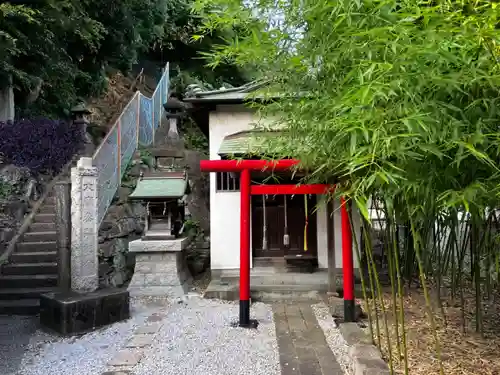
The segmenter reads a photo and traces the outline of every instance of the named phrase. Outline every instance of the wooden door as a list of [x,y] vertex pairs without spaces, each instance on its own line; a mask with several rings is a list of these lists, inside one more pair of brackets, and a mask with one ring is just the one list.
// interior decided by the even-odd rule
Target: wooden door
[[[292,197],[287,196],[287,215],[289,240],[289,246],[284,246],[285,222],[285,218],[284,195],[279,195],[275,196],[252,196],[252,244],[254,257],[281,257],[294,254],[304,253],[304,235],[305,217],[304,196],[300,195]],[[313,255],[317,255],[316,215],[313,213],[316,201],[315,196],[308,198],[309,223],[307,233],[308,252]],[[267,249],[263,249],[263,199],[265,199],[265,204],[267,235]]]

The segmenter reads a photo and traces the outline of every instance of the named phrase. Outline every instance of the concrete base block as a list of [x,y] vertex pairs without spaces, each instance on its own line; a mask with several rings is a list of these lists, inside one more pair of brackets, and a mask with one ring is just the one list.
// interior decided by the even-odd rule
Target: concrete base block
[[151,296],[162,296],[172,298],[180,297],[186,294],[192,281],[192,278],[186,264],[184,250],[188,243],[188,238],[158,241],[150,241],[138,240],[130,242],[130,249],[135,255],[136,264],[133,277],[129,285],[128,289],[132,297]]
[[98,291],[82,294],[73,292],[63,293],[49,293],[41,295],[40,300],[40,321],[41,325],[63,335],[72,335],[85,333],[113,323],[128,319],[130,316],[129,299],[129,295],[128,291],[121,289],[104,289]]

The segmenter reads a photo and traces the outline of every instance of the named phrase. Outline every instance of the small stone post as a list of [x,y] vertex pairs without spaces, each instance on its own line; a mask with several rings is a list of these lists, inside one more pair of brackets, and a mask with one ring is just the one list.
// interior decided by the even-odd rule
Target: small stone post
[[56,184],[54,188],[56,204],[56,222],[58,265],[58,285],[61,290],[65,292],[70,290],[71,284],[71,257],[70,253],[71,245],[71,233],[72,229],[71,224],[71,185],[69,181],[61,181]]
[[92,164],[92,158],[88,157],[82,157],[78,162],[76,167],[71,170],[71,221],[72,225],[71,242],[71,287],[74,291],[83,293],[95,291],[98,287],[98,198],[97,193],[98,171]]

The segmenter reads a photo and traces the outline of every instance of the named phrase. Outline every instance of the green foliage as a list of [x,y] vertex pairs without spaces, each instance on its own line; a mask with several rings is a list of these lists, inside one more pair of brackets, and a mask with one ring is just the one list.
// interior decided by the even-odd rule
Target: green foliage
[[218,85],[228,82],[238,85],[247,81],[244,70],[230,64],[222,64],[215,69],[207,68],[199,53],[209,52],[212,42],[223,42],[228,31],[220,32],[216,30],[208,37],[202,40],[192,38],[202,19],[191,12],[193,0],[110,0],[105,2],[94,0],[43,0],[34,2],[1,3],[0,9],[0,88],[7,86],[12,79],[15,87],[17,112],[21,117],[42,116],[51,118],[68,115],[71,107],[80,99],[98,95],[106,86],[106,74],[118,70],[127,71],[141,58],[154,59],[162,66],[169,60],[173,69],[173,76],[180,76],[174,83],[173,90],[183,94],[186,85],[195,81]]
[[[12,77],[19,98],[25,98],[16,102],[22,111],[22,115],[40,115],[57,116],[68,113],[69,109],[79,97],[86,97],[99,93],[105,85],[105,74],[107,69],[116,69],[127,70],[136,62],[137,54],[150,48],[162,35],[162,26],[165,21],[166,0],[128,0],[124,1],[112,0],[105,3],[92,0],[81,1],[71,0],[44,0],[39,2],[25,2],[30,5],[12,5],[5,3],[0,5],[0,50],[2,57],[0,64],[0,86],[5,86]],[[30,98],[41,84],[40,96],[34,105],[30,105]]]
[[[451,288],[453,298],[460,295],[463,312],[463,287],[471,281],[476,297],[475,329],[481,332],[484,289],[488,295],[499,280],[492,280],[490,269],[497,269],[499,256],[494,244],[493,223],[498,223],[493,207],[498,207],[500,180],[499,94],[500,80],[498,23],[500,12],[497,2],[482,0],[443,1],[393,0],[332,1],[324,0],[286,1],[261,0],[244,4],[239,0],[196,0],[195,11],[205,20],[200,32],[202,38],[215,30],[245,30],[226,43],[216,46],[208,57],[211,67],[229,63],[238,66],[250,66],[271,82],[264,93],[286,93],[282,100],[257,106],[263,115],[272,115],[279,123],[288,125],[288,134],[276,141],[277,157],[290,156],[301,160],[303,167],[310,169],[310,181],[333,181],[337,183],[337,193],[351,199],[369,222],[368,200],[373,197],[379,201],[387,222],[386,235],[392,291],[394,296],[394,321],[402,326],[397,344],[400,357],[390,358],[390,362],[406,359],[404,319],[396,317],[397,305],[402,309],[402,278],[413,281],[417,275],[426,298],[431,325],[435,328],[427,283],[430,278],[436,283],[439,302],[441,287]],[[371,248],[368,240],[363,249],[368,254],[366,278],[373,297],[380,291],[379,272],[370,255]],[[379,312],[387,319],[381,297],[375,312],[377,328]],[[400,242],[398,224],[406,224],[406,239]],[[436,339],[435,355],[440,358],[440,347]]]
[[146,166],[151,169],[155,167],[155,161],[153,156],[149,150],[142,148],[139,149],[140,160],[142,165]]
[[208,152],[209,146],[208,140],[206,136],[202,133],[198,126],[190,119],[185,119],[182,124],[181,128],[182,132],[182,137],[185,143],[187,149],[191,150],[195,150],[203,152]]
[[[280,116],[279,121],[289,125],[290,135],[281,145],[282,153],[300,158],[305,166],[313,168],[315,178],[324,180],[334,177],[345,182],[344,190],[361,204],[378,189],[390,189],[419,198],[433,193],[446,206],[476,201],[479,196],[488,201],[498,193],[498,171],[495,165],[499,158],[497,124],[499,119],[498,102],[499,70],[495,52],[497,43],[496,20],[500,8],[488,1],[452,2],[433,7],[422,1],[390,1],[386,0],[354,2],[326,1],[285,2],[259,1],[252,12],[243,7],[238,0],[198,0],[196,9],[205,17],[204,32],[236,26],[249,30],[249,35],[239,35],[226,45],[219,45],[210,57],[214,67],[227,60],[238,65],[250,64],[271,79],[269,90],[292,94],[291,98],[265,106],[263,110]],[[267,18],[254,19],[253,14],[283,14],[280,28],[269,27]],[[476,5],[471,10],[467,3]]]
[[16,187],[8,183],[1,181],[0,182],[0,199],[3,199],[11,197],[16,193]]
[[169,0],[167,6],[167,21],[164,25],[163,36],[155,45],[148,55],[162,61],[169,61],[171,69],[171,91],[183,96],[187,86],[195,82],[208,89],[218,88],[223,85],[227,86],[231,85],[238,86],[247,82],[253,78],[253,72],[245,66],[239,66],[229,63],[222,63],[217,66],[208,67],[203,56],[211,51],[214,44],[223,44],[233,36],[236,30],[230,27],[225,29],[214,29],[202,39],[195,37],[204,20],[191,10],[196,0]]
[[190,219],[189,219],[184,222],[184,233],[194,241],[199,241],[203,240],[204,236],[204,233],[198,221]]

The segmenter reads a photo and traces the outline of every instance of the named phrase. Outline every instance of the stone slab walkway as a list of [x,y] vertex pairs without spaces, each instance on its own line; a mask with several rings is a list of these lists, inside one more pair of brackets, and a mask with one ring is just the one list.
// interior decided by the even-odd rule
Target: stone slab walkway
[[282,375],[345,375],[341,367],[328,345],[323,331],[320,327],[310,304],[274,304],[272,307],[275,324],[278,343],[280,363]]
[[337,349],[343,345],[336,340],[338,328],[327,326],[333,321],[327,306],[295,305],[254,303],[251,308],[251,316],[259,321],[258,329],[233,328],[232,323],[238,319],[239,307],[237,303],[208,300],[193,295],[181,300],[138,300],[133,303],[132,318],[85,335],[66,338],[62,338],[40,330],[35,318],[16,318],[6,317],[0,320],[0,347],[6,352],[0,365],[0,375],[133,375],[194,375],[349,375],[349,370],[344,374],[336,359],[342,364],[344,360]]

